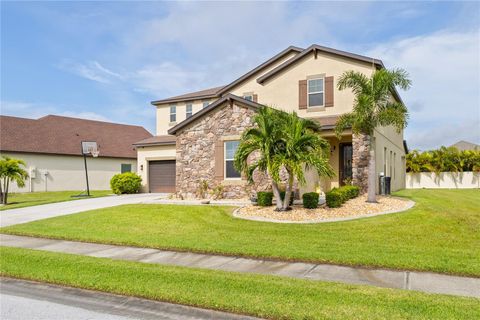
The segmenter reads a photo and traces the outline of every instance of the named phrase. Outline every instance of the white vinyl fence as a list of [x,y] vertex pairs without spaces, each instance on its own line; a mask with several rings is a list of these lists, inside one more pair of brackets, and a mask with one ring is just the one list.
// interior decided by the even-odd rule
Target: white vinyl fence
[[451,172],[442,172],[438,174],[431,172],[424,172],[420,173],[407,173],[406,178],[406,189],[429,188],[440,188],[459,189],[480,188],[480,174],[476,172],[461,172],[457,173]]

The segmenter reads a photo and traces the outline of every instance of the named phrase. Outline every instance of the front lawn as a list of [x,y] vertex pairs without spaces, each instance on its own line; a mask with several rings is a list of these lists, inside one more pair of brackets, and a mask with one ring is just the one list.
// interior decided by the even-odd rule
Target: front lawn
[[261,275],[252,275],[230,272],[195,269],[134,262],[114,261],[109,259],[88,257],[16,248],[0,247],[0,275],[27,279],[139,297],[256,316],[264,318],[287,319],[457,319],[478,319],[480,315],[480,300],[476,299],[422,293],[409,291],[377,288],[366,286],[321,282]]
[[344,222],[313,224],[277,224],[236,219],[231,216],[232,207],[159,205],[128,205],[58,217],[0,229],[4,233],[146,247],[257,257],[376,267],[429,271],[466,275],[480,276],[480,190],[404,190],[397,195],[409,197],[418,203],[414,208],[406,212]]
[[[77,198],[72,198],[73,195],[78,195],[83,191],[58,191],[54,192],[43,192],[21,193],[12,193],[8,195],[8,205],[0,206],[0,210],[5,210],[25,207],[51,203],[67,201],[80,199],[84,199],[87,197]],[[113,192],[109,190],[103,190],[101,191],[91,191],[90,193],[92,197],[99,197],[109,195]]]

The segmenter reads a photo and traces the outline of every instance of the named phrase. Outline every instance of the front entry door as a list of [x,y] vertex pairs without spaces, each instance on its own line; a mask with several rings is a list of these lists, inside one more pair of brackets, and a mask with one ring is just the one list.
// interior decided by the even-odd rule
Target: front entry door
[[352,178],[352,165],[353,151],[352,144],[350,143],[341,143],[339,152],[340,152],[339,166],[339,170],[340,186],[345,185],[345,180],[351,180]]

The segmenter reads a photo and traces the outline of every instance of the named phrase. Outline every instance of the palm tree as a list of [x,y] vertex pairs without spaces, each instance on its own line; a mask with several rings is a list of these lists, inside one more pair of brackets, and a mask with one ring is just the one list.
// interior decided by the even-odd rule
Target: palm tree
[[18,187],[25,187],[25,181],[28,177],[28,173],[20,166],[26,166],[26,164],[23,160],[11,158],[4,156],[0,160],[0,203],[7,204],[8,198],[9,186],[10,182],[15,181]]
[[[276,210],[281,211],[289,210],[289,205],[293,188],[293,184],[295,177],[301,184],[305,183],[304,170],[310,168],[315,168],[320,176],[333,176],[333,171],[328,162],[329,143],[318,135],[319,127],[315,122],[297,117],[296,113],[289,114],[269,107],[265,107],[260,109],[254,118],[255,127],[249,129],[244,132],[235,156],[235,165],[238,170],[244,173],[251,183],[253,176],[253,172],[257,169],[267,173],[271,181],[273,191],[276,202]],[[282,201],[279,186],[282,170],[286,171],[287,181],[285,196]],[[253,154],[257,154],[257,159],[250,161]]]
[[368,197],[367,202],[376,202],[375,186],[376,182],[375,171],[375,154],[374,145],[372,139],[375,128],[382,126],[393,126],[399,132],[406,127],[408,118],[408,111],[405,105],[392,99],[392,93],[397,86],[404,90],[410,89],[411,82],[406,71],[399,69],[391,70],[381,69],[375,71],[370,78],[362,73],[355,71],[348,71],[342,74],[338,82],[338,90],[350,89],[354,92],[355,98],[352,112],[343,114],[337,121],[335,129],[336,134],[339,138],[346,128],[352,128],[353,134],[363,134],[369,139],[370,143],[368,171]]

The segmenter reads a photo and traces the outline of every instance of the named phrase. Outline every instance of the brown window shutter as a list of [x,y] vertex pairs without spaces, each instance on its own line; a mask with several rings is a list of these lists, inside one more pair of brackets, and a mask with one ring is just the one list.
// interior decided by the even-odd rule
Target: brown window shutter
[[258,95],[257,94],[253,94],[253,102],[258,102]]
[[334,77],[332,76],[328,77],[325,77],[325,107],[333,107],[334,105],[334,80],[333,82]]
[[300,80],[299,83],[299,109],[307,109],[307,80]]
[[216,141],[215,148],[215,180],[220,181],[224,180],[224,142],[220,139]]

